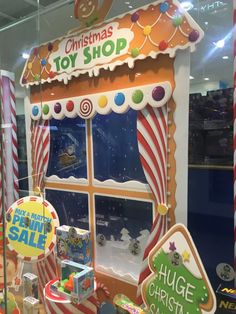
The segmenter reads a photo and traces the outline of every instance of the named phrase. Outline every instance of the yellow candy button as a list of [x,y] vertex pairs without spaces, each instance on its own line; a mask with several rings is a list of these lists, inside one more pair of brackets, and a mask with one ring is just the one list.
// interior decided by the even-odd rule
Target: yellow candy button
[[108,101],[107,97],[103,95],[102,97],[101,95],[98,101],[98,103],[99,107],[103,108],[107,106],[108,102]]
[[28,64],[28,69],[31,70],[32,68],[32,63],[30,61]]
[[150,34],[152,30],[151,26],[150,25],[146,25],[148,26],[145,26],[143,30],[143,34],[146,36]]
[[166,215],[168,211],[168,208],[166,204],[158,204],[157,210],[160,215]]

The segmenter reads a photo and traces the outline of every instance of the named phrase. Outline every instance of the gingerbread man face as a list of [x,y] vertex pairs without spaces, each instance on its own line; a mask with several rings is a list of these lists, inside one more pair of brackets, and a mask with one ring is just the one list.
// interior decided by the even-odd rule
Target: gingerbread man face
[[79,20],[84,20],[88,19],[91,15],[97,11],[98,3],[98,1],[96,0],[78,0],[76,5],[77,9],[76,16]]

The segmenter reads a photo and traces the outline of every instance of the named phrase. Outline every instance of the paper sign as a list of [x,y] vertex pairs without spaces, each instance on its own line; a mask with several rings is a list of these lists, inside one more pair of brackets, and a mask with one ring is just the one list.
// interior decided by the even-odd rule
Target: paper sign
[[177,224],[169,230],[167,234],[157,244],[149,254],[149,267],[151,271],[151,275],[142,283],[142,296],[146,306],[149,310],[151,314],[174,313],[184,314],[215,313],[216,307],[216,301],[214,293],[195,246],[187,229],[181,224]]
[[7,212],[7,230],[6,228],[7,241],[9,249],[16,252],[19,257],[27,261],[37,261],[44,258],[53,250],[56,241],[55,228],[59,226],[59,220],[56,212],[52,205],[42,198],[38,197],[25,197],[14,203]]

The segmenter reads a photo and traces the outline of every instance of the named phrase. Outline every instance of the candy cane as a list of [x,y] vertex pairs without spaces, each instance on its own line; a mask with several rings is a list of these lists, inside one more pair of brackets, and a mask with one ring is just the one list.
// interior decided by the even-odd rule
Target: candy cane
[[[1,169],[0,187],[3,189],[1,196],[0,203],[1,201],[1,207],[4,207],[5,211],[14,201],[18,199],[18,189],[19,191],[18,182],[18,164],[17,141],[17,136],[16,113],[15,97],[14,76],[11,72],[1,71],[0,74],[1,107],[2,129],[2,139],[1,154],[2,158],[0,167]],[[4,205],[2,202],[2,197],[4,194]]]
[[18,149],[17,132],[16,113],[15,91],[15,84],[13,80],[9,80],[10,86],[10,94],[11,114],[11,119],[12,129],[11,127],[12,133],[12,148],[13,168],[13,183],[14,191],[13,189],[14,201],[16,201],[19,197],[19,186],[18,179],[19,175],[18,166]]

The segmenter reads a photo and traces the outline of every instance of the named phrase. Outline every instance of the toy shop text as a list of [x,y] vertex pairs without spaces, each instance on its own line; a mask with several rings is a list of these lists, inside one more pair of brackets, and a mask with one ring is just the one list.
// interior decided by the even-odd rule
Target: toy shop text
[[131,42],[134,36],[133,32],[129,29],[121,28],[123,29],[118,29],[118,23],[110,23],[105,27],[82,34],[64,39],[59,45],[59,50],[56,52],[51,54],[49,61],[52,66],[52,70],[58,73],[63,71],[70,72],[77,69],[86,69],[99,64],[107,63],[119,56],[126,54],[128,51],[130,42]]

